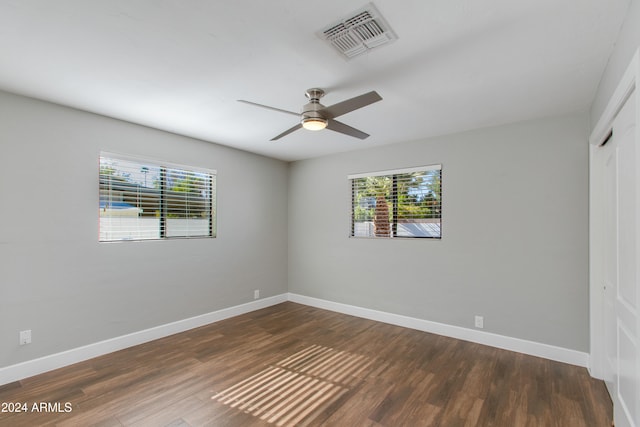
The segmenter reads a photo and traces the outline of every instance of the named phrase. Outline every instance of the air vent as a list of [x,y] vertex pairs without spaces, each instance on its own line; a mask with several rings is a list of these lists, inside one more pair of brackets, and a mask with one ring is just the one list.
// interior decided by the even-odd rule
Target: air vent
[[373,49],[384,45],[398,38],[397,37],[386,21],[380,14],[371,2],[364,9],[360,9],[349,17],[341,20],[329,26],[319,34],[321,37],[326,40],[345,57],[349,59]]

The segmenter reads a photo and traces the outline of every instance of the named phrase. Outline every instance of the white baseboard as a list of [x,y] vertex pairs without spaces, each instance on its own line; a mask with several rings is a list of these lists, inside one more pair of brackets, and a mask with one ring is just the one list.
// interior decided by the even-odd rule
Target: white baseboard
[[9,366],[0,369],[0,385],[9,383],[106,354],[226,319],[288,301],[386,323],[459,339],[584,367],[588,367],[589,355],[583,352],[515,338],[390,313],[315,298],[292,293],[288,293],[258,300],[129,334]]
[[0,369],[0,385],[5,384],[59,368],[133,346],[209,324],[287,301],[287,293],[275,296],[261,299],[182,320],[106,340],[13,365],[8,366]]
[[589,363],[589,354],[583,352],[531,341],[455,326],[360,307],[289,293],[288,300],[294,302],[314,307],[404,327],[454,338],[530,355],[583,367],[587,367]]

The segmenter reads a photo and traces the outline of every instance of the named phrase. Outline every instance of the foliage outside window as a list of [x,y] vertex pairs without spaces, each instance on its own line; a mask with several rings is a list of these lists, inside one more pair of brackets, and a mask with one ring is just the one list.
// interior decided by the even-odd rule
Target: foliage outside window
[[352,175],[349,176],[352,198],[351,221],[351,237],[406,238],[441,238],[442,176],[441,164],[414,168]]
[[148,240],[171,238],[216,237],[215,209],[216,171],[178,167],[103,153],[100,157],[99,188],[99,241]]

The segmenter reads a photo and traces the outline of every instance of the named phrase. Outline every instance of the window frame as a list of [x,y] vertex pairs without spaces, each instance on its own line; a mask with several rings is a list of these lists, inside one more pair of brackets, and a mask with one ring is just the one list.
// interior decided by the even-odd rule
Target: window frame
[[[134,242],[191,239],[212,239],[217,237],[217,171],[213,169],[176,163],[152,158],[104,151],[100,151],[98,159],[98,185],[99,207],[102,200],[103,187],[101,182],[103,159],[133,163],[137,163],[142,168],[158,168],[160,177],[158,203],[158,237],[140,238],[101,238],[101,218],[99,212],[98,223],[98,243]],[[166,188],[167,178],[167,171],[176,171],[188,174],[200,174],[207,175],[208,193],[207,207],[209,213],[208,217],[208,234],[186,235],[167,235],[167,221],[169,214],[167,207],[168,192]]]
[[[417,239],[442,240],[442,176],[443,164],[432,164],[430,165],[420,166],[387,170],[360,173],[350,174],[347,177],[349,185],[350,201],[350,226],[349,237],[359,239]],[[426,235],[422,236],[418,235],[413,236],[409,235],[398,235],[399,213],[399,205],[397,196],[398,176],[421,172],[433,171],[438,170],[440,174],[439,205],[438,203],[439,215],[439,234],[436,236]],[[356,187],[356,180],[370,177],[389,177],[391,180],[391,185],[390,194],[394,194],[388,202],[391,204],[391,211],[389,224],[390,230],[389,236],[363,235],[356,235],[355,229],[357,221],[355,220],[357,191]]]

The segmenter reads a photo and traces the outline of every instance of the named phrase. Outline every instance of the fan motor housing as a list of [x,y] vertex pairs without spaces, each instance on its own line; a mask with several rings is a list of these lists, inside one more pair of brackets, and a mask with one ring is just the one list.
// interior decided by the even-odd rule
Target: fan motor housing
[[319,130],[323,129],[327,126],[328,120],[319,112],[326,107],[319,102],[320,98],[324,96],[324,90],[317,88],[313,88],[306,91],[305,95],[310,101],[305,105],[303,107],[301,118],[301,123],[305,129],[314,130]]

